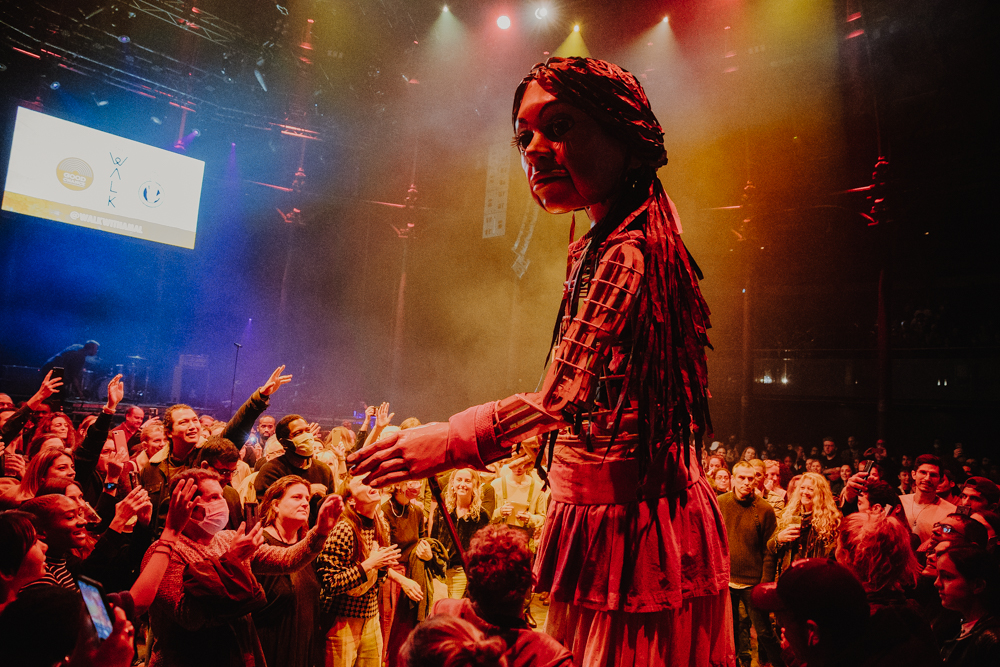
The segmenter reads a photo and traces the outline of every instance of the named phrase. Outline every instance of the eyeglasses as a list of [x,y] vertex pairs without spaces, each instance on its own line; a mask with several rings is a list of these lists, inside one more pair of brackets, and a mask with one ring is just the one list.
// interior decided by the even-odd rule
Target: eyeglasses
[[935,523],[933,526],[934,531],[939,531],[944,536],[951,536],[956,535],[964,538],[964,534],[956,527],[949,524]]

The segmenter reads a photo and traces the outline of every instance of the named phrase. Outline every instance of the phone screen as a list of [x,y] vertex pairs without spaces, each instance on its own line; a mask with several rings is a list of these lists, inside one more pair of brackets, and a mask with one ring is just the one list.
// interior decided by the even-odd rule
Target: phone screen
[[116,446],[116,450],[119,454],[123,452],[128,453],[128,448],[126,435],[123,431],[118,430],[110,432],[111,434]]
[[111,633],[113,628],[113,623],[109,615],[107,606],[105,605],[101,591],[94,585],[84,580],[77,579],[77,583],[94,626],[98,637],[102,641],[108,637]]

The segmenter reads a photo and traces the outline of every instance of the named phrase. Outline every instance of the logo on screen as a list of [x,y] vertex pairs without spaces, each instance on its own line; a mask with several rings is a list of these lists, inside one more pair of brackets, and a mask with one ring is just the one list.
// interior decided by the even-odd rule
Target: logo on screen
[[163,195],[161,187],[158,183],[151,181],[147,181],[140,187],[139,192],[140,199],[145,206],[152,208],[158,207],[162,201]]
[[92,184],[94,175],[90,166],[84,160],[77,158],[66,158],[57,165],[57,178],[62,185],[67,188],[76,191],[81,191],[86,189]]

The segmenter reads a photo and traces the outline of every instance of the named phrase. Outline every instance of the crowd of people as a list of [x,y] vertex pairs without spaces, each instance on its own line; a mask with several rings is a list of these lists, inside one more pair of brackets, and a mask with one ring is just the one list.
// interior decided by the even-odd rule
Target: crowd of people
[[715,488],[726,524],[732,572],[730,584],[735,642],[740,664],[751,664],[750,626],[755,630],[759,664],[786,665],[817,664],[986,665],[1000,661],[1000,574],[996,553],[1000,496],[995,467],[986,459],[971,458],[959,443],[946,455],[937,442],[928,445],[926,453],[900,451],[892,457],[882,440],[863,452],[858,440],[851,436],[841,449],[831,437],[807,452],[801,446],[766,443],[762,449],[713,441],[702,460],[710,484]]
[[[49,404],[64,382],[48,372],[39,391],[19,407],[0,394],[3,481],[0,494],[0,653],[14,665],[124,667],[141,659],[157,667],[517,666],[749,665],[755,636],[760,665],[1000,665],[1000,574],[996,559],[997,468],[956,448],[950,456],[876,444],[870,453],[854,438],[841,450],[831,438],[814,448],[701,444],[710,431],[707,356],[709,311],[697,285],[702,273],[682,242],[679,215],[656,174],[667,162],[663,131],[637,78],[614,64],[587,58],[552,58],[533,67],[515,91],[511,123],[533,199],[549,213],[587,212],[591,229],[570,243],[567,274],[546,375],[540,389],[471,407],[443,422],[395,424],[387,403],[369,408],[358,432],[349,423],[324,431],[300,414],[266,415],[272,395],[292,379],[280,366],[225,423],[180,404],[147,421],[141,407],[123,407],[121,376],[110,380],[105,408],[78,424]],[[528,604],[534,590],[547,605],[544,632],[536,630]],[[96,349],[92,341],[63,351],[62,367]]]
[[[436,474],[441,504],[426,479],[401,482],[377,490],[351,474],[345,460],[363,445],[421,423],[411,418],[395,426],[387,404],[370,407],[357,433],[348,423],[325,432],[300,415],[265,415],[271,395],[290,379],[279,367],[227,423],[178,404],[148,421],[139,407],[121,408],[121,378],[111,380],[104,410],[75,424],[67,414],[49,409],[61,381],[47,376],[38,392],[19,407],[0,394],[0,436],[5,444],[0,501],[0,646],[18,665],[279,665],[293,667],[359,665],[554,665],[585,664],[558,641],[531,627],[532,560],[546,517],[550,490],[533,467],[538,441],[525,441],[514,456],[479,470],[465,467]],[[841,449],[828,437],[814,450],[768,443],[760,449],[715,442],[705,448],[701,462],[707,482],[716,492],[728,539],[734,651],[740,664],[749,665],[754,644],[759,665],[912,664],[981,665],[1000,658],[1000,573],[995,556],[1000,493],[990,461],[972,458],[957,444],[950,454],[890,452],[881,441],[865,452],[853,437]],[[80,594],[95,582],[103,589],[110,625],[99,641],[100,624]],[[45,629],[31,625],[44,616]]]

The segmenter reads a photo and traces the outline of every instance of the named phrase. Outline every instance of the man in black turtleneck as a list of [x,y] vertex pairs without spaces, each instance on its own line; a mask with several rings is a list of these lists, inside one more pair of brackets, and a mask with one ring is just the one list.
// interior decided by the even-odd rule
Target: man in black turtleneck
[[739,606],[742,602],[758,636],[758,644],[766,653],[766,659],[759,656],[761,665],[768,660],[776,667],[783,667],[780,648],[767,613],[753,607],[750,598],[752,588],[764,580],[765,559],[769,557],[766,546],[776,527],[776,516],[771,506],[754,493],[755,470],[746,462],[740,461],[733,466],[732,483],[733,490],[718,497],[719,506],[726,525],[729,543],[731,568],[730,589],[734,627],[734,639],[741,664],[749,667],[751,658],[748,637],[741,637],[739,630]]

